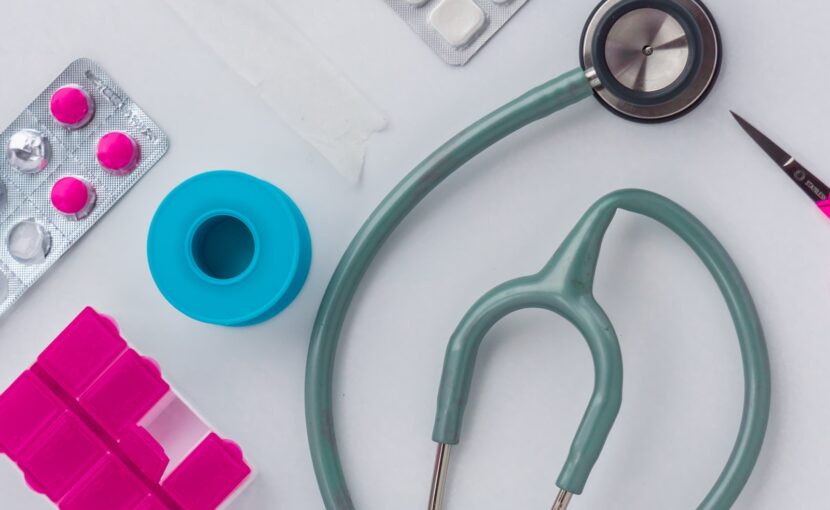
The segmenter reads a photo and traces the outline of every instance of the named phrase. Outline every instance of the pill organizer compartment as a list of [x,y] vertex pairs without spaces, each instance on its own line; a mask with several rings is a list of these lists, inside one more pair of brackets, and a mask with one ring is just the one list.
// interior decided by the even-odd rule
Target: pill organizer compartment
[[42,352],[33,366],[22,374],[0,397],[0,450],[18,465],[32,489],[43,494],[64,510],[212,510],[226,505],[251,479],[251,470],[238,446],[218,435],[167,383],[154,360],[143,357],[126,344],[113,320],[87,308]]

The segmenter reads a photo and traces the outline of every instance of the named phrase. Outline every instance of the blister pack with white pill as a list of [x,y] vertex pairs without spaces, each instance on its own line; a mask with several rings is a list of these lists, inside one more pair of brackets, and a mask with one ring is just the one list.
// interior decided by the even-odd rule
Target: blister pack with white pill
[[0,135],[4,154],[0,161],[0,316],[4,313],[166,153],[168,146],[168,137],[124,92],[98,64],[88,59],[78,59],[68,66]]
[[385,0],[390,7],[397,12],[424,41],[443,59],[451,65],[465,65],[529,0]]

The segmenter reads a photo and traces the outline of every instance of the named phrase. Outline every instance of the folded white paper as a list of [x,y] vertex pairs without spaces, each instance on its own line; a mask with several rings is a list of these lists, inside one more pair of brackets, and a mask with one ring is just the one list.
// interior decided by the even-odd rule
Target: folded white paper
[[267,0],[165,0],[191,29],[229,66],[253,86],[264,100],[286,123],[325,157],[339,173],[356,182],[362,173],[369,137],[386,127],[387,119],[310,41],[281,11]]

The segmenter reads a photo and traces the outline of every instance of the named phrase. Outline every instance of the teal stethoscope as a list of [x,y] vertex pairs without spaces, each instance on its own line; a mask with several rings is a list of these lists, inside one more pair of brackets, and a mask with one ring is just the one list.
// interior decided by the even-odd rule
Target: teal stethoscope
[[[628,119],[657,123],[685,114],[702,101],[717,77],[721,53],[718,32],[710,13],[696,0],[604,0],[589,19],[582,38],[582,66],[532,90],[470,126],[433,153],[399,183],[368,218],[341,259],[323,298],[311,337],[306,374],[306,419],[312,458],[324,504],[328,510],[354,510],[339,458],[332,409],[332,375],[341,328],[358,285],[373,259],[391,233],[428,193],[471,158],[516,130],[594,94],[608,109]],[[621,406],[622,364],[620,349],[613,327],[592,294],[594,273],[604,234],[618,208],[651,217],[679,235],[699,256],[717,282],[734,320],[742,355],[745,386],[743,416],[734,448],[718,480],[697,508],[708,510],[730,509],[747,482],[761,450],[769,414],[770,398],[769,360],[760,323],[750,295],[737,268],[716,238],[692,215],[666,198],[645,191],[627,190],[606,195],[589,210],[540,273],[503,284],[484,296],[467,314],[451,338],[445,360],[433,438],[439,445],[429,509],[439,509],[450,445],[458,443],[478,349],[487,331],[501,318],[521,308],[541,308],[556,312],[575,325],[587,340],[595,366],[595,389],[556,484],[560,489],[553,510],[565,510],[573,494],[581,494]]]

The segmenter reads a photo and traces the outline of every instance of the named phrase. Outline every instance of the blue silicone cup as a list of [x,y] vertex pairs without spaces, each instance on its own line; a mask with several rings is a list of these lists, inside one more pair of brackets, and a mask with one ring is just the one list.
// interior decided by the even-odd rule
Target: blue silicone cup
[[244,326],[259,323],[274,317],[290,304],[302,289],[309,271],[312,251],[308,227],[298,207],[285,193],[270,183],[241,172],[221,170],[201,174],[187,180],[178,186],[162,201],[151,223],[147,245],[148,262],[153,279],[164,297],[176,308],[187,316],[203,322],[228,326]]

